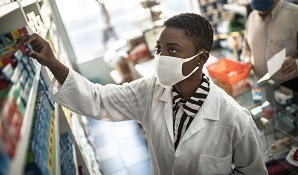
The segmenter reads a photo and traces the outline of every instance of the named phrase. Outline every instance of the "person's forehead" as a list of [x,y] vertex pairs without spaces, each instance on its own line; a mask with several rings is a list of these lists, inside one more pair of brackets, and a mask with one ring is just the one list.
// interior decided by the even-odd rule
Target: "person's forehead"
[[162,42],[168,42],[173,43],[177,42],[190,41],[189,36],[188,38],[185,34],[185,31],[182,29],[170,27],[163,27],[160,32],[159,37],[158,35],[157,41]]

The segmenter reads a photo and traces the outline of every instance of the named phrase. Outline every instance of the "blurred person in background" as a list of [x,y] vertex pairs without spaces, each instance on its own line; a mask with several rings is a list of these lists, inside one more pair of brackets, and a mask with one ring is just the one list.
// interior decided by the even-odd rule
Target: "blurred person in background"
[[109,38],[114,38],[116,41],[118,38],[118,37],[114,30],[115,29],[111,26],[110,19],[110,14],[109,14],[107,9],[103,1],[101,0],[96,0],[96,2],[98,2],[100,9],[100,14],[102,23],[100,25],[103,29],[103,43],[104,49],[107,49],[108,41],[111,39]]
[[266,62],[283,49],[286,48],[286,57],[280,70],[271,77],[276,82],[289,87],[298,91],[298,52],[298,6],[292,3],[286,2],[283,0],[250,0],[250,5],[254,10],[250,13],[246,23],[246,32],[240,59],[251,64],[258,79],[264,76],[268,71]]

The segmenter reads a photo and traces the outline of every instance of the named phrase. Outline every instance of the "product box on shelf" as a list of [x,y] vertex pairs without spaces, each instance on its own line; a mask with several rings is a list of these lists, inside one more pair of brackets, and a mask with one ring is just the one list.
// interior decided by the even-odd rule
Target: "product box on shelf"
[[11,45],[15,43],[15,38],[14,38],[12,33],[7,33],[1,36],[3,41],[5,45],[6,46]]
[[5,47],[5,43],[1,35],[0,37],[0,50]]
[[34,33],[41,33],[44,27],[44,25],[41,19],[40,15],[35,15],[34,11],[32,11],[26,14],[28,21],[28,26],[32,31]]
[[0,152],[0,174],[3,175],[7,173],[9,165],[10,165],[10,160],[8,156],[4,153],[1,151]]
[[[30,67],[33,65],[25,64],[21,61],[31,50],[31,46],[27,45],[23,45],[18,48],[11,48],[2,53],[0,57],[0,148],[1,146],[0,153],[0,169],[5,171],[5,175],[11,160],[15,158],[16,150],[18,145],[21,138],[21,130],[23,123],[23,118],[25,114],[26,104],[28,97],[26,97],[22,94],[29,94],[32,86],[33,78],[30,74],[25,67]],[[9,43],[6,37],[6,41],[5,46],[10,47],[8,44],[15,43],[13,42]],[[25,79],[23,84],[19,81],[23,76]],[[13,36],[7,34],[5,36]]]
[[61,174],[76,174],[76,170],[77,168],[74,161],[74,152],[73,143],[71,138],[67,131],[65,132],[60,134],[60,156],[61,170]]
[[25,35],[25,34],[29,34],[28,29],[27,27],[24,27],[17,29],[10,32],[6,33],[2,35],[0,35],[0,53],[4,52],[2,51],[1,50],[7,47],[9,48],[16,42],[19,37]]
[[[29,58],[23,54],[28,54],[29,53],[31,48],[28,46],[23,45],[21,47],[14,49],[7,53],[0,56],[0,89],[7,87],[8,84],[17,84],[19,80],[23,76],[25,76],[27,82],[28,74],[32,73],[27,71],[27,70],[29,66],[31,70],[35,70],[34,65],[25,64],[21,61],[24,57]],[[24,50],[28,50],[27,53],[21,51],[26,51]]]
[[39,174],[43,175],[46,174],[53,174],[53,164],[54,158],[53,154],[54,154],[53,150],[54,142],[54,117],[55,119],[54,111],[54,107],[53,102],[49,100],[47,91],[47,87],[41,74],[38,86],[37,99],[35,106],[35,109],[29,144],[30,144],[27,156],[25,171],[26,174]]

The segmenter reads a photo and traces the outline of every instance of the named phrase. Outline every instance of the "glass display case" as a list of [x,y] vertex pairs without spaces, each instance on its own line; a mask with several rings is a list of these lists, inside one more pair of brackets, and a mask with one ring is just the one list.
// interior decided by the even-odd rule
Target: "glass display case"
[[[289,152],[297,147],[298,143],[298,138],[297,115],[295,116],[287,110],[278,112],[270,117],[268,121],[265,126],[265,135],[267,148],[266,152],[269,159],[267,162],[267,166],[268,170],[272,169],[276,169],[277,165],[282,167],[278,168],[283,172],[280,173],[298,174],[298,161],[294,160],[292,155],[289,155]],[[294,166],[292,162],[296,163]]]
[[[260,132],[261,137],[263,145],[264,154],[264,158],[269,174],[298,174],[298,161],[293,160],[293,155],[289,154],[291,150],[297,148],[298,144],[298,105],[296,98],[295,91],[292,98],[284,105],[280,105],[276,100],[274,96],[276,90],[281,86],[267,82],[260,86],[262,96],[262,100],[257,102],[253,100],[253,95],[251,89],[233,98],[239,103],[239,104],[246,108],[250,111],[257,126]],[[291,161],[287,160],[291,158]],[[297,164],[293,165],[293,162]]]

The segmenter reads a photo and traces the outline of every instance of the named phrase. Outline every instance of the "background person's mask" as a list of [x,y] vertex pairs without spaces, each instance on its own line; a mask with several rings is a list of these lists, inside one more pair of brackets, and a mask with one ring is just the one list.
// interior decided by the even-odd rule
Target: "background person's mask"
[[189,75],[184,76],[182,72],[182,64],[191,60],[197,56],[205,52],[203,51],[189,58],[184,58],[186,59],[181,58],[159,55],[155,54],[155,72],[158,80],[161,85],[165,87],[170,87],[183,80],[187,78],[195,72],[199,67],[198,65]]
[[273,0],[250,0],[250,4],[253,9],[256,10],[261,11],[265,11],[269,9],[274,3]]

